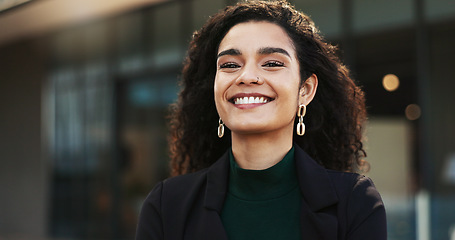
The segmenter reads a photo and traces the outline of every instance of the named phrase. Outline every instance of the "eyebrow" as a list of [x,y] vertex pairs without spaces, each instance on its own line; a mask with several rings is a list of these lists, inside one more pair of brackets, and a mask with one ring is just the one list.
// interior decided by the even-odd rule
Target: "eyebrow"
[[241,52],[239,50],[235,49],[230,49],[223,51],[218,54],[217,57],[218,58],[225,55],[235,55],[233,56],[241,55]]
[[259,54],[264,55],[276,53],[280,53],[285,55],[289,57],[290,57],[290,54],[285,50],[281,48],[267,47],[265,47],[258,50]]
[[[290,57],[290,54],[285,50],[281,48],[269,47],[266,47],[259,49],[258,53],[262,55],[264,55],[276,53],[280,53]],[[222,51],[217,55],[217,59],[218,58],[225,55],[229,55],[236,56],[241,55],[241,52],[237,49],[229,49],[227,50]]]

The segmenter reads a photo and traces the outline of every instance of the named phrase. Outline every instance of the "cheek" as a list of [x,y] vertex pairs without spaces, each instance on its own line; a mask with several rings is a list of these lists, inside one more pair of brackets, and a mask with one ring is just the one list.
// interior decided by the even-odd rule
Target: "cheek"
[[224,92],[225,92],[223,84],[216,78],[215,77],[214,86],[214,98],[217,111],[220,112],[221,102],[223,100]]
[[299,87],[299,82],[298,84],[297,81],[295,83],[290,85],[290,86],[283,90],[282,95],[283,93],[286,99],[287,100],[285,100],[287,104],[286,105],[285,111],[288,111],[293,113],[294,111],[297,112],[300,96],[298,95],[300,94]]
[[222,96],[222,92],[223,92],[221,89],[222,86],[217,78],[215,78],[214,85],[214,95],[215,101],[221,97]]

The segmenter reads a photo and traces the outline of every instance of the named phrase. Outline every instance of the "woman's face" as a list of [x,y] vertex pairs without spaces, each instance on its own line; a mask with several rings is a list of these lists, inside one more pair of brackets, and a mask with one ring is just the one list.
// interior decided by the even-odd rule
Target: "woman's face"
[[217,61],[217,69],[214,87],[215,102],[218,113],[225,124],[234,134],[252,134],[288,132],[292,133],[294,120],[299,102],[300,71],[295,49],[292,41],[284,30],[278,25],[264,21],[259,22],[247,22],[238,24],[231,28],[219,45]]

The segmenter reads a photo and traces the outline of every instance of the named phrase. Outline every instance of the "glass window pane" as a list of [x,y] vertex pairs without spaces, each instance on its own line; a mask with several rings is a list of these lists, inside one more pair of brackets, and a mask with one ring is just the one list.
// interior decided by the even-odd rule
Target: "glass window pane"
[[119,17],[116,21],[116,31],[115,35],[116,37],[115,41],[118,45],[117,44],[118,62],[118,70],[123,73],[128,72],[141,70],[144,66],[144,55],[143,44],[142,37],[143,39],[142,14],[139,12],[127,15]]
[[451,18],[453,19],[455,15],[455,1],[453,0],[426,0],[424,4],[425,4],[426,18],[427,18],[431,21],[436,20],[440,20],[444,19]]
[[194,30],[199,30],[208,19],[209,17],[217,12],[221,9],[225,7],[226,1],[227,0],[194,0],[192,10],[193,8],[193,26]]
[[152,63],[156,66],[173,65],[182,61],[183,55],[181,44],[182,43],[181,36],[182,29],[181,28],[181,2],[171,2],[173,3],[168,3],[157,8],[152,12],[152,20],[153,18],[152,27],[153,31],[152,35],[153,53]]
[[341,25],[341,1],[337,0],[328,0],[316,1],[310,0],[312,1],[297,1],[294,6],[300,11],[310,16],[324,36],[328,38],[333,38],[340,35],[342,26]]
[[414,4],[413,0],[352,0],[353,6],[352,12],[353,14],[353,30],[357,33],[368,32],[373,30],[394,28],[412,24],[414,20],[413,10],[414,8]]

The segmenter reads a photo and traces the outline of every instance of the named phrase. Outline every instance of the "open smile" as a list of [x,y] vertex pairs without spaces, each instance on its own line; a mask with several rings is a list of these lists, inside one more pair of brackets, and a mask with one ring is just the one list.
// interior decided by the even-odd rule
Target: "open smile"
[[264,104],[270,102],[274,100],[274,98],[268,97],[263,95],[251,94],[237,94],[228,101],[236,105],[251,104]]

